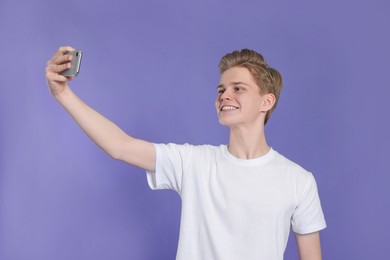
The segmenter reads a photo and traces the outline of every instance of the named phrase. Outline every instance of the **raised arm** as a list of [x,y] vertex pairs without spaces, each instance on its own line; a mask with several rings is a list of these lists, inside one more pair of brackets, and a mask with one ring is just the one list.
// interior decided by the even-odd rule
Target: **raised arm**
[[152,172],[155,170],[155,166],[156,156],[154,147],[152,143],[129,136],[116,125],[83,102],[69,87],[68,81],[73,79],[60,75],[59,73],[70,67],[71,55],[65,55],[66,52],[74,50],[72,47],[61,47],[48,62],[46,68],[46,78],[48,86],[52,95],[65,109],[86,134],[104,151],[113,158],[120,160]]

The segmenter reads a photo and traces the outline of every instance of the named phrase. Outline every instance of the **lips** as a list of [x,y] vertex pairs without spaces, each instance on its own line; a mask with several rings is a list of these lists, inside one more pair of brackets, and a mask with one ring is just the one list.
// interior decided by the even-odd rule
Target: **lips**
[[228,105],[224,105],[226,106],[223,106],[219,109],[222,111],[231,111],[236,110],[239,108],[234,106]]

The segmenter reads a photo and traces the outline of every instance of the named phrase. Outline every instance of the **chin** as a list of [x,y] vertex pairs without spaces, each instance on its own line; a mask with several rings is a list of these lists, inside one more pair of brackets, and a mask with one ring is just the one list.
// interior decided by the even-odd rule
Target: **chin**
[[224,126],[230,127],[235,124],[234,123],[234,122],[231,121],[233,120],[229,120],[225,118],[219,118],[219,123]]

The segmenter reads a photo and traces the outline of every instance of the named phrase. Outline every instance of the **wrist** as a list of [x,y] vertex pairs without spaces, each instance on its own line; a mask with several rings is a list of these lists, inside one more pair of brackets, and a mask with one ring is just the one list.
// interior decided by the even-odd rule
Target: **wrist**
[[69,96],[70,89],[67,84],[61,91],[56,90],[52,90],[51,93],[51,94],[58,102],[62,103],[63,100],[66,99],[67,96]]

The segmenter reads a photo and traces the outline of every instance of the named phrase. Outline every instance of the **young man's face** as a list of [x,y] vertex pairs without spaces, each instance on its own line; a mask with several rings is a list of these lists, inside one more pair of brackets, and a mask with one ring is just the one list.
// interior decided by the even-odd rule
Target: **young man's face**
[[218,88],[218,94],[215,102],[216,108],[218,114],[219,122],[223,125],[231,127],[240,126],[253,126],[258,127],[259,124],[264,125],[265,114],[269,110],[264,107],[266,95],[260,95],[260,91],[258,86],[254,80],[248,69],[241,67],[234,67],[225,71],[221,76]]

